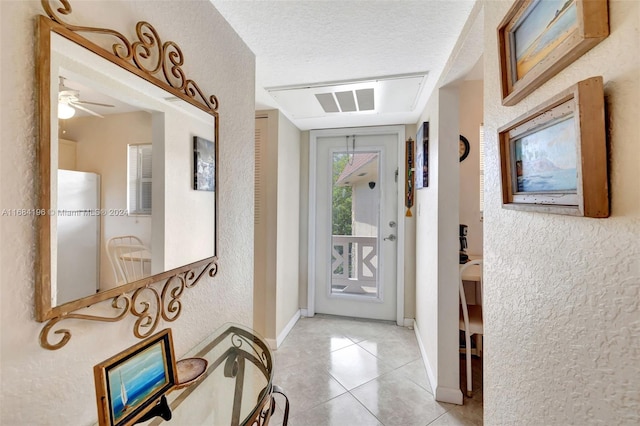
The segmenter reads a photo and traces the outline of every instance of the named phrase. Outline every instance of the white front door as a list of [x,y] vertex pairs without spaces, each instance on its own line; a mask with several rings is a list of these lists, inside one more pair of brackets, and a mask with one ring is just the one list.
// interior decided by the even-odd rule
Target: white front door
[[311,161],[315,164],[311,168],[310,190],[311,204],[310,225],[314,227],[310,232],[311,247],[310,266],[310,289],[313,293],[314,312],[355,317],[390,320],[396,320],[397,306],[398,192],[397,176],[399,135],[381,127],[378,132],[367,129],[346,129],[342,135],[335,135],[336,130],[325,136],[320,130],[313,137]]

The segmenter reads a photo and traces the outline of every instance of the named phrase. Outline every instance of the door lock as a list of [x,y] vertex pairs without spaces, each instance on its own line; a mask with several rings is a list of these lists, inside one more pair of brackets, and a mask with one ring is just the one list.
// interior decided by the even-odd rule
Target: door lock
[[396,239],[396,235],[392,234],[388,235],[390,236],[384,238],[385,242],[387,240],[391,241],[395,241]]
[[389,224],[390,227],[392,228],[396,227],[396,222],[394,221],[390,221]]

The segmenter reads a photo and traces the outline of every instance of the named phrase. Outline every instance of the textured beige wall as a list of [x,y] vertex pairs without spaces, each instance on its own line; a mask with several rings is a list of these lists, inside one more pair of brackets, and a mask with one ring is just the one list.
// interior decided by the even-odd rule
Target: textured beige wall
[[[131,36],[136,21],[147,20],[155,26],[163,40],[175,40],[185,55],[185,72],[200,85],[204,93],[215,93],[220,101],[219,202],[219,274],[213,279],[206,278],[195,287],[184,294],[182,315],[176,322],[160,324],[173,329],[176,354],[180,356],[214,330],[229,320],[252,325],[253,247],[253,154],[255,57],[208,1],[172,2],[142,1],[78,2],[72,2],[74,22],[92,26],[113,27]],[[1,364],[0,425],[25,425],[93,424],[97,418],[92,369],[94,365],[138,341],[132,336],[133,318],[112,324],[70,320],[60,325],[71,329],[72,337],[68,344],[58,351],[48,351],[39,347],[38,336],[43,325],[34,320],[34,293],[37,227],[35,217],[4,217],[0,217]],[[1,87],[0,168],[0,209],[36,208],[38,191],[36,152],[35,59],[34,15],[43,13],[39,1],[1,1],[0,6]],[[110,315],[107,302],[96,308],[106,315]]]
[[260,172],[255,185],[260,185],[255,195],[260,197],[259,215],[256,216],[256,231],[255,250],[256,272],[254,292],[254,328],[275,346],[278,337],[300,308],[299,301],[299,251],[300,231],[299,226],[300,204],[300,132],[279,110],[256,111],[256,135],[260,132],[261,144],[260,151],[261,161]]
[[309,199],[309,141],[310,135],[309,131],[302,131],[300,141],[300,220],[299,251],[299,307],[304,310],[308,308],[308,239]]
[[[495,425],[638,424],[640,420],[640,260],[640,179],[638,175],[640,120],[640,1],[609,1],[611,35],[514,107],[501,107],[496,34],[495,30],[513,1],[485,1],[485,67],[484,104],[486,137],[485,258],[484,304],[485,308],[484,407],[485,424]],[[610,173],[611,218],[595,219],[506,210],[501,208],[500,179],[496,129],[579,81],[598,74],[604,77],[610,151]]]
[[456,282],[458,273],[458,257],[459,167],[458,144],[451,141],[457,141],[459,133],[459,91],[456,86],[440,88],[432,94],[419,122],[429,121],[429,187],[417,191],[416,198],[416,296],[416,322],[419,338],[424,348],[425,364],[437,400],[456,403],[462,403],[462,395],[459,388],[458,365],[457,361],[458,347],[457,329],[458,325],[458,290],[451,283]]
[[298,263],[300,229],[299,224],[300,218],[300,131],[280,112],[278,118],[278,182],[277,207],[278,211],[277,224],[277,268],[275,334],[276,339],[300,309],[299,300],[299,261]]
[[267,309],[271,311],[271,317],[275,308],[275,271],[273,267],[276,252],[273,232],[276,228],[272,221],[270,211],[274,209],[274,204],[276,199],[274,185],[268,184],[276,179],[270,175],[276,174],[276,168],[268,166],[270,160],[268,146],[270,127],[270,120],[277,116],[277,112],[273,110],[268,112],[262,111],[256,111],[255,130],[255,189],[254,252],[254,283],[253,294],[254,300],[253,315],[253,329],[262,336],[268,337],[274,335],[273,325],[269,331],[267,327],[268,321]]
[[460,164],[460,223],[468,225],[468,233],[467,240],[468,246],[466,253],[474,255],[482,255],[483,234],[482,217],[479,206],[479,127],[483,120],[483,82],[479,79],[460,82],[460,103],[460,133],[466,137],[470,144],[469,156]]

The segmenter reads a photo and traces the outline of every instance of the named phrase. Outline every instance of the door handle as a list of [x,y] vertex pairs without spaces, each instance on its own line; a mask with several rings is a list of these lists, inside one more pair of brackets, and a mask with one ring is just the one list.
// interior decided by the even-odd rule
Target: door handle
[[387,240],[391,241],[395,241],[396,239],[396,235],[392,234],[388,235],[390,236],[384,238],[385,242]]

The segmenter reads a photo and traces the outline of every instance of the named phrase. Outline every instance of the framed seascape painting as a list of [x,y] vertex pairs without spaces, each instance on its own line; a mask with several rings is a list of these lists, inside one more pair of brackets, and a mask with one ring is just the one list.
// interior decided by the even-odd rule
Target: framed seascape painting
[[194,180],[193,184],[195,190],[208,191],[215,191],[215,177],[216,173],[215,166],[216,148],[214,142],[208,140],[200,137],[195,136],[193,139],[194,148]]
[[503,208],[592,217],[608,217],[609,211],[603,82],[602,77],[594,77],[578,83],[537,108],[499,129],[500,155],[502,179]]
[[94,369],[99,425],[120,426],[133,424],[155,406],[159,399],[176,385],[177,378],[171,333],[170,329],[166,329],[156,334],[95,366]]
[[429,172],[428,168],[429,152],[429,123],[424,121],[421,127],[420,125],[417,134],[416,142],[415,185],[416,189],[425,188],[429,186]]
[[498,27],[498,37],[502,90],[502,104],[507,105],[514,105],[597,44],[609,35],[607,0],[517,0]]

